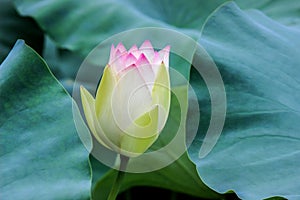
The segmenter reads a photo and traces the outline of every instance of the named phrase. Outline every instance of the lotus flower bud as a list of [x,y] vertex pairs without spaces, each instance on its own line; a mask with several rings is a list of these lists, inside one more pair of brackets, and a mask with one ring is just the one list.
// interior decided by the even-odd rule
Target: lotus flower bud
[[170,106],[170,95],[169,60],[169,53],[170,47],[168,46],[160,51],[155,51],[150,43],[147,39],[139,48],[135,45],[127,51],[121,42],[115,48],[112,44],[109,61],[105,69],[100,84],[97,90],[95,99],[84,87],[80,88],[82,103],[85,117],[90,130],[99,143],[106,147],[123,155],[130,157],[135,157],[145,152],[157,139],[167,120]]

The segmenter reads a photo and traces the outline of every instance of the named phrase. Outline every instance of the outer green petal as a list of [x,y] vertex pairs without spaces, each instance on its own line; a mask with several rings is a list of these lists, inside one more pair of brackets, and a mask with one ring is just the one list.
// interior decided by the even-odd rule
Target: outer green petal
[[[114,74],[113,69],[108,65],[104,68],[104,72],[99,86],[97,91],[95,103],[96,115],[99,126],[95,128],[99,132],[103,132],[107,142],[106,143],[113,149],[119,153],[120,141],[121,136],[123,133],[119,127],[116,123],[112,110],[112,98],[113,93],[117,86],[117,81],[116,74]],[[113,106],[121,106],[118,104],[114,104]]]
[[148,138],[141,138],[139,139],[134,137],[128,136],[128,135],[123,138],[122,142],[121,151],[120,153],[123,155],[130,157],[136,157],[140,155],[146,151],[156,140],[158,138],[158,134],[157,134],[152,137]]
[[[135,126],[132,126],[132,129],[137,136],[132,136],[132,134],[128,134],[131,130],[130,131],[131,127],[127,130],[128,132],[122,136],[121,147],[121,154],[126,155],[131,157],[135,157],[143,153],[154,143],[158,136],[158,106],[155,106],[152,110],[146,113],[140,117],[136,120],[135,121]],[[150,137],[144,137],[148,135],[150,135]],[[136,128],[137,125],[140,128]]]
[[[112,112],[112,103],[113,103],[112,98],[113,93],[117,86],[117,80],[116,75],[111,67],[107,65],[104,70],[104,72],[99,86],[97,91],[95,103],[96,115],[97,121],[98,123],[98,127],[95,127],[98,132],[103,132],[104,136],[106,140],[106,144],[110,146],[114,150],[119,153],[120,142],[120,138],[123,133],[116,122],[115,117]],[[113,104],[113,106],[116,107],[121,106],[118,104]],[[123,99],[119,99],[119,101],[121,100]]]
[[152,90],[152,94],[153,104],[156,104],[161,106],[159,109],[159,128],[162,129],[167,120],[170,107],[171,94],[170,83],[169,72],[163,62],[159,67],[157,74],[157,76]]
[[98,122],[94,120],[98,120],[96,119],[95,110],[95,101],[91,94],[82,86],[80,87],[81,99],[83,108],[86,120],[90,129],[92,133],[95,137],[99,143],[100,143],[107,148],[112,149],[100,138],[101,133],[96,127]]
[[101,118],[102,115],[105,115],[105,111],[111,107],[111,99],[112,93],[114,89],[116,86],[117,81],[111,67],[107,65],[104,70],[104,72],[99,86],[97,91],[96,98],[95,106],[96,108],[96,114],[98,118]]

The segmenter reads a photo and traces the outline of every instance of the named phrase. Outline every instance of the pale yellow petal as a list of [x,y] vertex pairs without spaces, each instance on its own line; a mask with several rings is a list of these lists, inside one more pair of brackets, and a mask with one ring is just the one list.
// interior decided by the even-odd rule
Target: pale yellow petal
[[122,141],[121,151],[120,153],[126,156],[131,157],[136,157],[140,155],[146,151],[156,140],[158,136],[158,134],[157,134],[152,137],[148,138],[138,138],[127,136],[124,137]]
[[159,106],[157,105],[155,105],[151,110],[143,114],[134,120],[134,122],[130,124],[131,125],[127,128],[125,132],[129,135],[133,137],[140,138],[146,138],[151,137],[156,134],[158,133],[158,118]]
[[168,115],[170,107],[171,96],[170,81],[169,74],[168,70],[164,64],[162,63],[159,67],[156,79],[152,90],[152,94],[153,104],[156,104],[160,106],[159,109],[159,130],[161,130],[164,126],[167,120]]
[[152,110],[146,113],[137,119],[135,120],[135,124],[130,127],[122,137],[121,144],[121,149],[122,149],[121,153],[128,156],[133,157],[137,156],[145,152],[156,140],[158,136],[158,128],[157,130],[158,122],[158,106],[155,106]]
[[97,120],[95,113],[95,101],[91,94],[82,86],[80,88],[81,99],[84,112],[86,120],[90,129],[92,133],[99,143],[100,143],[107,148],[112,149],[104,142],[103,137],[100,136],[104,133],[99,132],[99,130],[96,130],[97,123],[96,119]]
[[116,85],[117,81],[114,73],[112,68],[108,66],[106,66],[99,86],[97,90],[96,97],[95,106],[96,110],[96,114],[98,118],[103,115],[105,115],[105,111],[111,104],[111,99],[112,93]]
[[[121,130],[116,122],[115,116],[119,115],[120,104],[113,104],[112,97],[116,87],[117,81],[116,74],[110,66],[106,66],[99,86],[97,91],[95,103],[97,121],[99,125],[95,127],[98,132],[103,132],[107,142],[106,143],[112,148],[117,151],[120,146],[120,138],[122,134]],[[115,114],[113,114],[113,110],[117,110]]]

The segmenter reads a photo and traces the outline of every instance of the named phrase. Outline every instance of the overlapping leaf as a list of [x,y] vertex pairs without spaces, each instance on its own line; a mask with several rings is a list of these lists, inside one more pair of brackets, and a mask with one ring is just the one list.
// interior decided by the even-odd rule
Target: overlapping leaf
[[[203,135],[199,134],[193,146],[189,152],[192,160],[196,163],[199,173],[206,184],[213,189],[222,193],[232,189],[243,199],[260,199],[272,196],[281,196],[293,199],[299,199],[300,159],[300,139],[299,134],[300,106],[299,102],[300,94],[300,53],[299,49],[300,43],[300,32],[273,21],[261,13],[257,12],[244,13],[235,4],[231,3],[222,7],[212,15],[205,25],[200,42],[208,51],[219,67],[225,84],[228,99],[226,122],[221,136],[212,152],[201,160],[198,154]],[[209,109],[203,109],[203,115],[209,116]],[[207,102],[207,96],[202,96],[200,101]]]
[[5,58],[8,54],[10,50],[13,46],[17,39],[23,39],[27,41],[29,45],[33,48],[39,53],[41,53],[43,48],[43,44],[44,34],[37,24],[34,20],[27,17],[21,17],[17,12],[14,7],[12,0],[2,0],[0,3],[0,60],[0,64]]
[[243,9],[256,9],[261,11],[267,15],[269,17],[285,25],[298,29],[300,28],[300,5],[298,0],[284,0],[286,1],[278,0],[246,0],[248,1],[240,0],[236,0],[235,2]]
[[90,177],[90,169],[88,161],[88,156],[89,152],[84,148],[77,134],[74,123],[72,113],[72,100],[62,87],[51,74],[43,60],[29,47],[22,41],[18,41],[9,55],[0,67],[0,138],[1,136],[0,145],[1,149],[0,154],[0,191],[2,199],[59,199],[63,200],[68,199],[89,199],[91,182]]
[[[200,173],[208,185],[219,192],[224,192],[233,188],[242,198],[261,198],[276,195],[286,196],[290,198],[297,198],[296,183],[299,165],[299,138],[296,134],[299,129],[296,125],[299,120],[299,105],[297,101],[299,97],[299,50],[299,33],[267,18],[261,12],[253,11],[245,14],[234,6],[225,5],[218,12],[214,13],[205,25],[200,42],[207,49],[219,66],[226,85],[229,111],[224,132],[218,144],[211,154],[203,160],[199,161],[197,153],[202,140],[201,134],[189,153],[192,159],[197,165]],[[225,1],[136,1],[132,0],[120,1],[78,1],[74,0],[60,1],[21,1],[15,0],[15,4],[22,15],[33,16],[48,35],[54,40],[57,45],[85,55],[98,43],[118,32],[133,28],[149,26],[163,27],[177,30],[196,38],[200,35],[201,26],[212,10]],[[252,1],[236,1],[244,8],[258,8],[281,23],[298,28],[299,23],[299,4],[297,0],[281,1]],[[194,185],[201,187],[202,182],[190,180],[174,187],[177,192],[184,190],[191,194],[200,196]],[[140,184],[146,177],[135,175],[127,178],[127,184],[132,186]],[[168,184],[173,184],[174,172],[169,167],[170,171],[163,171],[162,175],[169,176],[171,181],[167,182],[164,187],[169,188]],[[114,172],[110,172],[100,183],[108,187]],[[209,106],[205,105],[202,116],[209,116]],[[209,103],[206,96],[202,94],[200,101]],[[164,181],[157,172],[157,180]],[[151,175],[145,175],[151,184]],[[179,166],[192,166],[191,162]],[[201,94],[203,88],[199,87],[197,92]],[[157,182],[151,186],[161,184]],[[206,118],[204,122],[210,120]]]
[[163,0],[165,1],[153,0],[139,1],[135,0],[117,1],[108,0],[102,1],[87,0],[89,1],[72,0],[60,1],[61,0],[31,1],[21,1],[15,0],[15,5],[22,15],[34,17],[47,34],[60,46],[69,49],[81,52],[83,55],[87,55],[97,44],[115,34],[129,29],[143,27],[161,27],[174,29],[186,33],[196,39],[199,35],[199,31],[207,16],[216,8],[226,0],[215,0],[211,3],[204,0],[178,1]]

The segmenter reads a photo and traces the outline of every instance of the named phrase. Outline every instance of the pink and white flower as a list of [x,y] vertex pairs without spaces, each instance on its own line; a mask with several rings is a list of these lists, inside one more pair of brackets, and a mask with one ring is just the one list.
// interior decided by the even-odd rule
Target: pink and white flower
[[109,61],[104,70],[103,76],[96,94],[96,99],[83,87],[81,87],[81,96],[84,112],[89,128],[99,143],[108,148],[126,156],[132,157],[137,156],[145,152],[154,142],[163,128],[167,120],[170,106],[170,96],[169,57],[170,45],[159,51],[155,51],[150,42],[147,39],[139,48],[135,45],[128,50],[120,42],[115,48],[112,44]]

